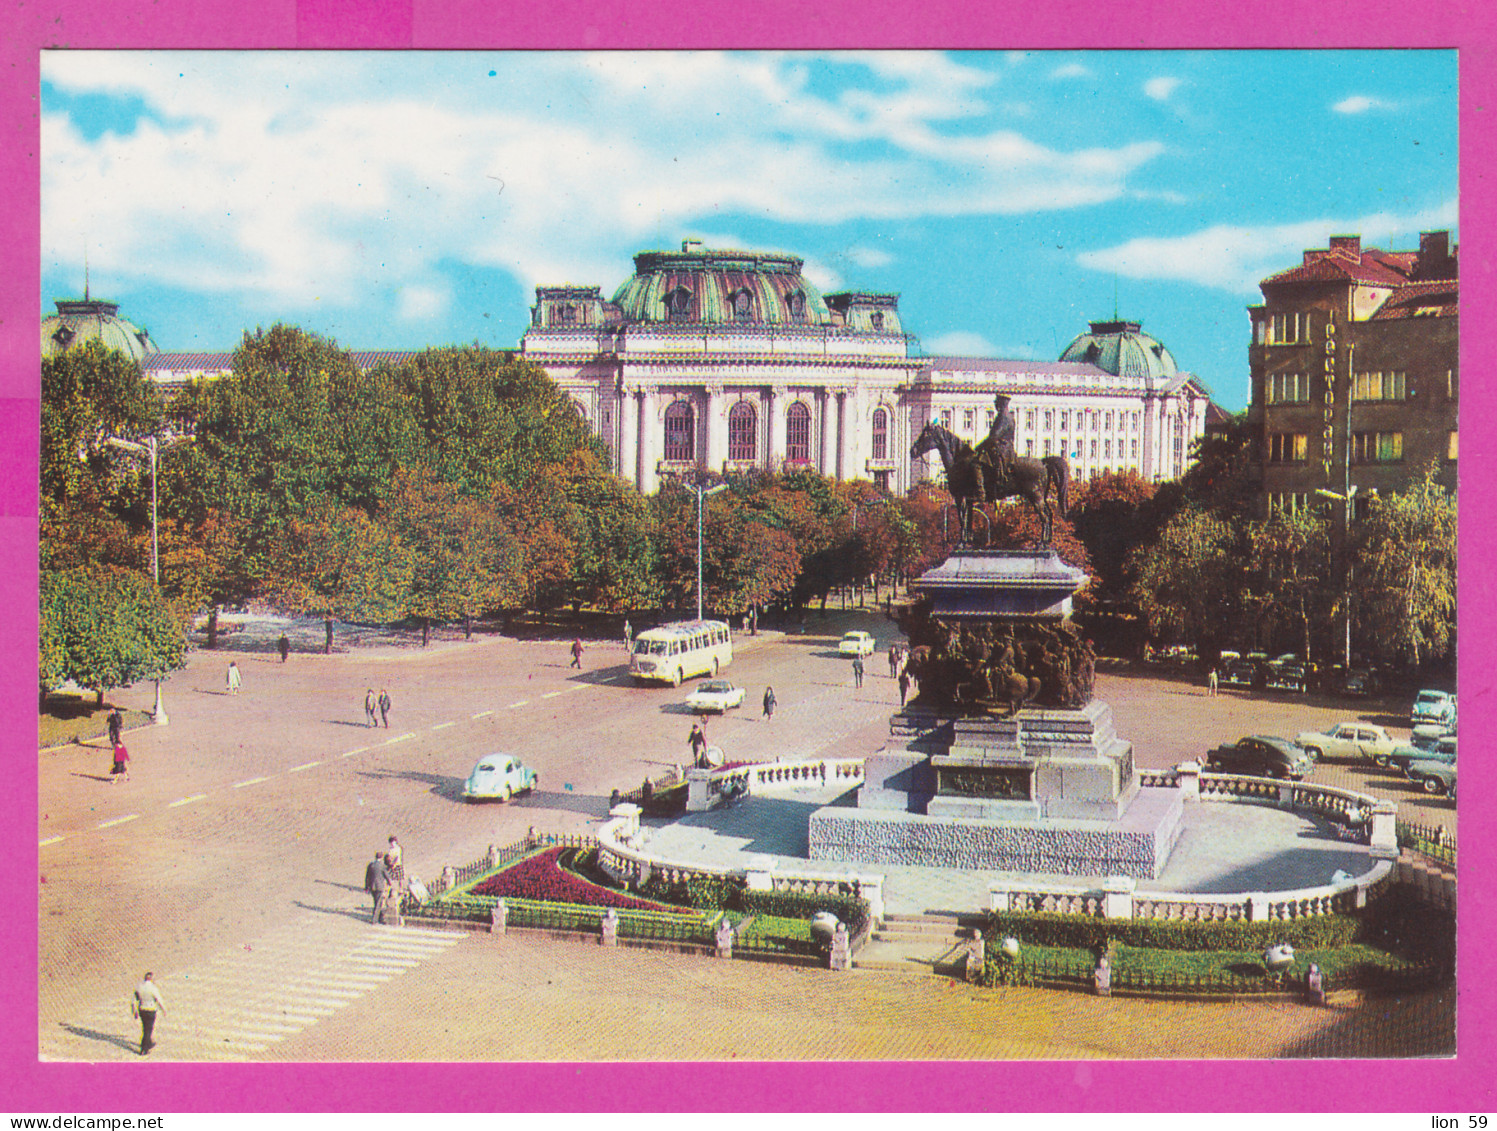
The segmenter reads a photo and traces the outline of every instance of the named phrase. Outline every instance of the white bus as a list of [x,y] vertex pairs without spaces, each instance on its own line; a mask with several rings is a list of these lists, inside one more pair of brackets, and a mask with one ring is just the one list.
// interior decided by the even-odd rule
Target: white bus
[[712,620],[695,620],[674,623],[641,632],[634,640],[630,658],[630,673],[638,681],[662,681],[678,687],[683,679],[698,675],[714,675],[732,662],[733,654],[730,628],[725,622]]

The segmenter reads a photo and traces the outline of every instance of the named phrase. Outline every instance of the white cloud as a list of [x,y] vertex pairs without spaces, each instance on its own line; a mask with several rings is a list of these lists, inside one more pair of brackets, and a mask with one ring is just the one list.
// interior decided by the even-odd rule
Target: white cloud
[[844,254],[851,262],[860,267],[872,269],[890,265],[894,261],[892,255],[882,249],[856,246],[845,250]]
[[1049,75],[1052,80],[1057,79],[1086,78],[1092,77],[1093,72],[1087,67],[1081,63],[1073,62],[1054,68]]
[[1151,79],[1144,83],[1143,88],[1144,92],[1148,97],[1157,101],[1167,101],[1178,87],[1182,84],[1183,80],[1173,77],[1160,76]]
[[958,330],[922,339],[922,345],[926,353],[933,356],[976,357],[990,357],[997,356],[995,346],[985,337],[975,332]]
[[1333,104],[1332,108],[1335,112],[1347,115],[1361,114],[1374,109],[1392,109],[1394,104],[1384,100],[1362,95],[1353,95]]
[[1184,236],[1134,239],[1115,247],[1080,253],[1076,262],[1085,267],[1130,278],[1180,280],[1242,294],[1255,294],[1262,278],[1300,263],[1304,248],[1326,247],[1329,234],[1359,233],[1367,246],[1418,231],[1454,227],[1458,220],[1455,200],[1413,216],[1377,213],[1357,218],[1314,219],[1284,225],[1252,226],[1219,225]]
[[414,284],[400,287],[398,291],[398,314],[402,319],[410,321],[425,321],[436,317],[445,312],[450,301],[450,293],[445,287]]
[[[86,234],[98,269],[140,282],[238,294],[251,314],[267,309],[290,316],[309,303],[352,303],[371,291],[400,296],[399,316],[420,317],[442,298],[432,287],[444,261],[509,272],[523,285],[618,278],[633,251],[738,214],[783,223],[1017,214],[1081,207],[1125,197],[1130,175],[1164,152],[1155,141],[1068,152],[1009,129],[987,128],[985,96],[999,79],[964,56],[889,51],[835,56],[839,84],[823,94],[802,54],[666,53],[546,53],[47,52],[43,80],[68,95],[104,94],[141,100],[149,114],[132,128],[91,139],[50,106],[42,122],[43,257],[73,261]],[[858,266],[879,266],[872,248],[848,256]]]

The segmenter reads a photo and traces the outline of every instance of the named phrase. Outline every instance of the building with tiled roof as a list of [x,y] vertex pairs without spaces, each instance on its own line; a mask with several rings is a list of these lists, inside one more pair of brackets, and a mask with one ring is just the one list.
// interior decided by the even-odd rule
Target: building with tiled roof
[[931,418],[976,444],[992,425],[994,394],[1009,394],[1020,454],[1065,454],[1081,477],[1131,468],[1154,482],[1183,474],[1193,438],[1201,435],[1210,394],[1194,376],[1177,371],[1173,356],[1134,322],[1094,322],[1058,362],[983,358],[924,357],[901,321],[897,295],[856,290],[824,295],[802,274],[802,259],[786,254],[710,249],[688,239],[679,252],[649,251],[635,255],[635,273],[606,300],[599,285],[540,286],[520,350],[564,388],[614,452],[616,470],[646,493],[701,466],[723,471],[804,466],[841,479],[866,478],[895,493],[941,474],[933,458],[909,459],[910,444]]
[[1301,264],[1262,280],[1263,304],[1248,308],[1252,319],[1250,420],[1257,439],[1263,513],[1275,507],[1299,508],[1317,503],[1320,490],[1344,496],[1355,487],[1356,497],[1397,490],[1434,461],[1447,488],[1455,489],[1458,451],[1458,252],[1447,231],[1421,233],[1419,250],[1390,251],[1362,247],[1359,236],[1334,236],[1326,248],[1305,250]]

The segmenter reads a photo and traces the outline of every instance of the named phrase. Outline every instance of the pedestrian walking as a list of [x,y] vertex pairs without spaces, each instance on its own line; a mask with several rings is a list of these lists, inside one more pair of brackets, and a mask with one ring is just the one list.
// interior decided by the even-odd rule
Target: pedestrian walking
[[775,694],[771,686],[766,686],[763,698],[763,715],[766,720],[772,720],[773,715],[777,702]]
[[123,721],[120,713],[117,708],[111,711],[106,720],[110,747],[120,746]]
[[288,637],[283,633],[279,639],[277,646],[281,659],[282,664],[286,662],[290,651],[290,643]]
[[698,722],[693,724],[688,737],[688,742],[692,753],[693,765],[700,769],[704,764],[704,757],[707,741],[703,726]]
[[633,637],[632,626],[626,617],[623,628],[625,642],[626,652],[632,651],[632,641]]
[[901,707],[905,706],[910,686],[910,677],[907,671],[901,670],[898,675],[898,681]]
[[241,676],[236,662],[230,661],[226,674],[226,684],[228,694],[237,695],[241,686]]
[[863,683],[864,669],[865,671],[863,660],[861,656],[855,656],[852,665],[855,683],[855,688],[861,688]]
[[897,678],[898,674],[899,660],[899,649],[897,644],[891,644],[888,654],[888,659],[891,679]]
[[387,898],[393,911],[394,925],[401,926],[400,907],[402,898],[407,886],[401,846],[395,836],[391,835],[388,839],[388,847],[385,857],[387,868],[388,887]]
[[372,896],[372,917],[371,922],[377,924],[380,919],[381,906],[388,883],[388,872],[384,862],[384,854],[376,849],[372,860],[366,867],[365,890]]
[[164,1002],[159,991],[152,980],[152,972],[147,971],[142,981],[135,989],[132,1002],[132,1015],[141,1021],[140,1055],[146,1055],[155,1044],[153,1033],[158,1014],[164,1012]]
[[111,770],[112,780],[111,784],[116,784],[122,779],[126,781],[130,780],[129,764],[130,758],[128,751],[122,742],[116,741],[113,747],[113,762]]
[[581,668],[580,660],[583,653],[583,646],[580,638],[575,638],[571,648],[572,661],[569,667],[574,668]]
[[366,690],[365,708],[367,725],[374,728],[378,725],[377,718],[377,703],[374,690],[371,687]]
[[388,714],[392,706],[392,701],[386,689],[381,689],[378,699],[378,707],[381,720],[385,728],[388,729]]
[[1210,671],[1208,678],[1208,695],[1213,697],[1217,695],[1218,691],[1218,671],[1214,666]]

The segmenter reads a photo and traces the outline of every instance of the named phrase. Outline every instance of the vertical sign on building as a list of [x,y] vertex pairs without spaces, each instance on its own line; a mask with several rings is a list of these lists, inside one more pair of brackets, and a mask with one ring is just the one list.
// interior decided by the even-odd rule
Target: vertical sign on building
[[1323,418],[1322,464],[1327,483],[1330,483],[1334,434],[1334,420],[1335,398],[1334,388],[1336,372],[1336,328],[1334,311],[1330,311],[1327,318],[1323,365],[1325,384]]

